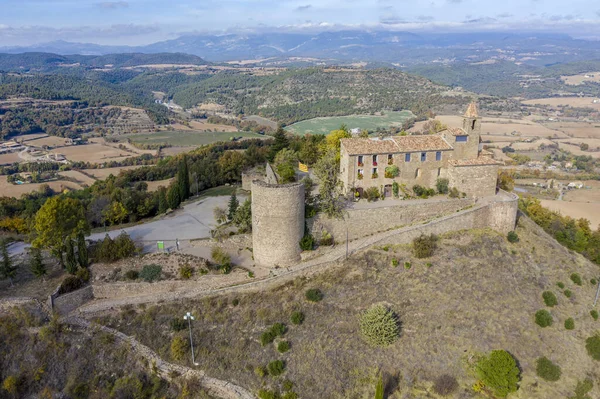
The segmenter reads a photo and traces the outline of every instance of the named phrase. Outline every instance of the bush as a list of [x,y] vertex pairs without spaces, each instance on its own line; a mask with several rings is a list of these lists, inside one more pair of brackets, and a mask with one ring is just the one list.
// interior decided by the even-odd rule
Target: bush
[[62,282],[59,289],[59,295],[65,294],[79,289],[84,286],[84,282],[82,280],[75,276],[67,276]]
[[593,278],[593,279],[590,280],[590,284],[594,286],[597,285],[598,281],[597,280]]
[[449,197],[452,198],[458,198],[460,197],[460,193],[457,188],[454,187],[449,190]]
[[182,336],[176,336],[172,339],[170,349],[171,357],[175,360],[179,360],[179,361],[183,360],[186,355],[188,347],[188,343]]
[[179,270],[179,274],[182,279],[189,279],[193,276],[194,272],[194,268],[191,266],[187,264],[182,266],[181,266]]
[[597,310],[591,310],[590,313],[591,317],[595,320],[598,320],[599,316],[599,314]]
[[375,346],[387,346],[396,341],[400,334],[400,326],[397,316],[390,310],[382,304],[373,305],[360,316],[360,329],[361,333],[367,342]]
[[552,325],[553,321],[553,319],[551,315],[548,311],[544,310],[539,310],[535,315],[535,323],[541,327],[544,328]]
[[436,187],[439,194],[447,194],[449,191],[449,180],[446,178],[438,178],[436,182]]
[[542,295],[545,304],[549,307],[553,307],[557,305],[558,303],[557,299],[554,293],[553,293],[549,291],[544,291]]
[[90,272],[88,268],[80,267],[76,270],[75,276],[78,278],[83,282],[86,283],[90,280]]
[[159,265],[155,264],[151,264],[149,265],[145,265],[140,273],[140,277],[147,282],[151,282],[159,280],[161,276],[162,272],[162,267]]
[[281,399],[281,397],[278,392],[269,390],[261,389],[260,389],[258,393],[258,395],[259,399]]
[[404,268],[407,270],[411,269],[411,263],[407,261],[407,262],[404,263]]
[[519,238],[516,232],[512,231],[510,231],[507,235],[507,240],[511,243],[515,243],[519,241]]
[[391,263],[393,267],[398,267],[399,265],[399,260],[395,258],[393,259],[392,259]]
[[558,282],[557,285],[560,289],[564,289],[565,288],[565,284],[561,282]]
[[568,290],[566,290],[565,289],[564,294],[567,298],[571,298],[572,296],[572,291]]
[[581,286],[582,284],[582,280],[581,276],[577,273],[572,273],[574,274],[571,274],[570,278],[576,285]]
[[561,376],[561,368],[545,357],[543,357],[536,360],[536,371],[537,375],[545,380],[550,381],[558,381]]
[[302,238],[299,243],[300,247],[303,251],[308,251],[313,250],[315,241],[313,236],[311,235],[313,234],[305,234]]
[[182,318],[173,318],[170,323],[170,326],[172,330],[177,332],[185,329],[188,327],[188,323]]
[[324,296],[324,294],[318,289],[314,288],[312,289],[308,289],[305,293],[305,297],[308,301],[313,302],[318,302],[322,300]]
[[490,355],[479,360],[475,367],[477,375],[484,386],[491,390],[494,395],[504,398],[510,393],[517,391],[520,378],[520,371],[515,360],[511,354],[503,350],[493,350]]
[[436,192],[435,191],[434,189],[429,189],[425,187],[423,187],[419,185],[414,185],[412,189],[416,197],[427,198],[431,196],[434,196]]
[[275,340],[276,336],[270,328],[269,330],[262,333],[261,338],[261,342],[262,346],[265,346],[271,343]]
[[323,231],[322,234],[319,244],[319,245],[324,246],[330,246],[334,244],[334,240],[332,236],[329,232],[325,231]]
[[291,320],[292,324],[297,325],[301,325],[305,319],[305,314],[299,311],[294,311],[291,316]]
[[442,375],[436,379],[433,388],[436,394],[443,396],[447,396],[455,392],[458,387],[458,383],[455,377],[448,375]]
[[254,374],[261,378],[267,375],[267,373],[266,368],[261,366],[256,366],[254,370]]
[[437,247],[437,237],[432,234],[428,236],[422,234],[422,235],[414,239],[412,243],[412,251],[414,256],[418,258],[426,258],[432,256],[435,251]]
[[289,342],[290,341],[281,341],[280,343],[279,341],[277,348],[278,352],[283,353],[284,353],[290,350],[291,346]]
[[373,201],[377,201],[380,197],[380,193],[378,188],[374,187],[367,188],[369,189],[364,190],[364,196],[367,200],[369,202]]
[[216,246],[211,249],[211,256],[214,262],[218,265],[220,270],[225,274],[228,274],[231,270],[233,266],[230,255],[221,248]]
[[595,336],[590,337],[586,339],[586,348],[589,355],[595,360],[600,361],[600,334],[596,334]]
[[572,318],[567,318],[564,323],[565,329],[569,330],[573,330],[575,327],[574,319]]
[[270,362],[267,366],[267,368],[269,375],[273,376],[277,376],[282,375],[285,369],[285,363],[281,360],[277,360]]
[[271,327],[271,331],[277,336],[283,336],[287,331],[287,327],[285,324],[281,323],[276,323]]
[[575,396],[571,397],[568,398],[570,399],[592,399],[586,394],[593,389],[593,381],[589,379],[585,379],[584,381],[578,381],[575,391]]
[[135,270],[129,270],[125,273],[125,277],[129,280],[135,280],[139,278],[139,272]]

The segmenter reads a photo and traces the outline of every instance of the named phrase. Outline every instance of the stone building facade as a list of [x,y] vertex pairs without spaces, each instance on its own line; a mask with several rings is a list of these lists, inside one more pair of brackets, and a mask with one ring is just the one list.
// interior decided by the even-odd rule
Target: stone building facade
[[391,196],[393,182],[404,184],[409,188],[418,185],[430,188],[435,187],[438,178],[448,178],[450,187],[455,187],[469,197],[481,197],[495,195],[499,163],[480,150],[481,124],[475,103],[471,103],[464,116],[462,128],[451,127],[435,135],[396,136],[383,138],[349,138],[341,140],[340,174],[345,194],[354,190],[360,192],[371,187],[383,189],[386,196]]

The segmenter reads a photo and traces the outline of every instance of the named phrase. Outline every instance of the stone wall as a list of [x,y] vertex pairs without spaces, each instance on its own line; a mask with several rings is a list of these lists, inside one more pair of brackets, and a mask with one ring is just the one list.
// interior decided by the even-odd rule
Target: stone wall
[[178,291],[193,291],[198,285],[197,281],[165,280],[152,283],[146,282],[118,282],[106,284],[95,284],[93,287],[93,295],[95,299],[109,299],[118,298],[137,297],[147,295],[151,295],[160,300],[162,294]]
[[475,165],[471,166],[449,166],[448,173],[449,187],[458,189],[458,191],[466,193],[468,197],[480,197],[493,196],[496,192],[496,187],[498,172],[498,165]]
[[268,184],[274,185],[278,184],[278,179],[277,175],[270,164],[270,163],[267,162],[265,168],[266,176],[264,181]]
[[251,187],[252,181],[257,180],[265,180],[265,172],[263,169],[255,168],[249,170],[242,172],[242,189],[247,191],[251,191]]
[[318,240],[324,230],[332,234],[335,241],[342,242],[346,240],[346,229],[348,229],[348,239],[352,240],[380,232],[395,229],[415,223],[432,219],[454,213],[475,203],[473,199],[431,199],[429,200],[415,200],[403,201],[400,205],[385,206],[369,209],[348,209],[344,220],[327,218],[327,216],[320,214],[307,221],[308,228]]
[[283,185],[274,185],[258,181],[254,181],[252,185],[252,215],[253,237],[253,254],[255,263],[262,266],[289,265],[299,261],[301,252],[299,243],[304,234],[304,214],[305,188],[302,183],[295,183]]
[[92,286],[87,286],[83,288],[73,292],[57,296],[51,300],[52,304],[52,309],[60,315],[66,315],[71,312],[75,310],[89,301],[94,300],[94,292]]

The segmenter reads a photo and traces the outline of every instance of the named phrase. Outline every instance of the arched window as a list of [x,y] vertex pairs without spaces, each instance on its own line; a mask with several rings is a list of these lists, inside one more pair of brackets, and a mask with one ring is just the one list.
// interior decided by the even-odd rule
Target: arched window
[[420,168],[417,168],[415,172],[415,178],[419,178],[421,176],[421,172]]
[[476,121],[477,120],[473,120],[472,123],[472,130],[474,130],[475,129]]

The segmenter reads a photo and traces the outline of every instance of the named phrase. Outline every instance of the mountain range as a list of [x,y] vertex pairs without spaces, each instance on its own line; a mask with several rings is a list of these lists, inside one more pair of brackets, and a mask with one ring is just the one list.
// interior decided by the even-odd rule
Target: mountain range
[[114,46],[58,41],[26,47],[0,47],[0,53],[42,52],[61,54],[103,55],[118,53],[184,53],[198,56],[213,62],[224,62],[236,60],[261,60],[265,64],[298,58],[312,58],[326,61],[331,60],[351,62],[366,61],[407,65],[434,62],[462,61],[479,62],[493,57],[537,65],[600,58],[600,42],[575,39],[565,34],[513,32],[483,32],[442,34],[389,31],[348,30],[344,31],[313,33],[282,33],[276,32],[244,34],[190,34],[174,39],[141,46]]

